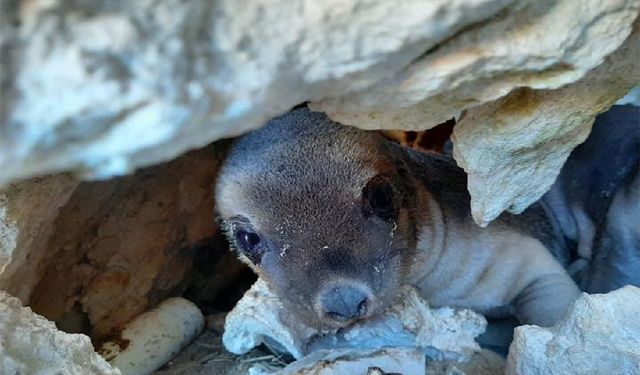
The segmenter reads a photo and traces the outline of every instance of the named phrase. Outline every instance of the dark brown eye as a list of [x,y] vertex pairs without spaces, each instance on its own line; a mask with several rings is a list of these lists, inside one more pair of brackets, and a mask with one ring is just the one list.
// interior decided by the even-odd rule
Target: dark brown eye
[[235,234],[236,242],[238,247],[250,260],[256,264],[259,264],[261,259],[262,253],[259,247],[261,240],[258,234],[249,231],[243,230],[238,230]]
[[374,215],[386,221],[394,221],[397,217],[397,210],[394,203],[394,197],[395,193],[392,185],[384,176],[376,176],[369,181],[363,190],[363,214],[367,217]]

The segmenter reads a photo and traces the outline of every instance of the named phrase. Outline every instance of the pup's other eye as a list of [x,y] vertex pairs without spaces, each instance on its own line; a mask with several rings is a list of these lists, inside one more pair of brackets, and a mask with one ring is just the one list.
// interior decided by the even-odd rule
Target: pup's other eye
[[253,263],[258,264],[260,263],[262,255],[259,244],[260,244],[261,240],[258,234],[244,230],[238,230],[235,234],[237,246]]
[[394,200],[394,190],[389,181],[384,176],[376,176],[369,181],[363,190],[363,212],[366,218],[367,217],[374,215],[386,221],[394,221],[397,217],[397,212]]

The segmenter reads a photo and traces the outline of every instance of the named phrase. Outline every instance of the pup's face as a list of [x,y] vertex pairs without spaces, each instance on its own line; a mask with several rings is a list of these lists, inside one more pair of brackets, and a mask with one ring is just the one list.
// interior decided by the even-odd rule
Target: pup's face
[[264,155],[247,169],[248,158],[234,157],[225,165],[218,180],[216,195],[219,213],[231,243],[242,260],[248,263],[276,292],[287,308],[304,321],[320,329],[341,327],[359,319],[367,318],[385,309],[396,296],[403,277],[411,241],[414,235],[414,227],[405,203],[410,193],[393,162],[361,145],[350,144],[348,154],[341,153],[340,141],[328,141],[301,153],[300,145],[294,145],[298,153],[287,152],[285,142],[275,154]]

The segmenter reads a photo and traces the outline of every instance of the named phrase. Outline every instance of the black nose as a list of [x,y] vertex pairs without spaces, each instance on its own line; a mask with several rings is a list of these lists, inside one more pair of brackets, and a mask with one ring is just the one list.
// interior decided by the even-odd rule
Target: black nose
[[352,286],[336,286],[329,289],[323,293],[320,300],[323,311],[327,316],[336,321],[343,322],[362,317],[367,313],[368,305],[368,297],[367,293],[359,288]]

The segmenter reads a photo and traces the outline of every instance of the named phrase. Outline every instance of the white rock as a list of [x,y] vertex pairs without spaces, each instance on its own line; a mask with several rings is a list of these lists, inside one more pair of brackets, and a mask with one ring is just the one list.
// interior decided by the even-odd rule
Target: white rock
[[474,339],[486,330],[486,320],[482,316],[470,310],[446,308],[430,309],[426,301],[422,299],[414,288],[405,286],[401,292],[397,301],[380,318],[365,322],[358,322],[332,335],[324,335],[312,338],[307,345],[309,351],[325,348],[345,347],[366,348],[376,348],[388,346],[407,347],[417,347],[422,349],[430,359],[443,359],[464,361],[480,349]]
[[81,334],[68,334],[58,330],[53,323],[34,313],[28,308],[23,308],[19,300],[0,290],[0,374],[18,374],[41,375],[58,374],[81,375],[89,374],[104,375],[120,375],[119,371],[113,368],[95,352],[89,337]]
[[486,326],[486,321],[482,316],[469,310],[454,310],[449,308],[429,309],[425,301],[421,299],[413,288],[405,287],[397,303],[380,317],[366,322],[359,322],[335,332],[319,332],[301,322],[281,307],[276,297],[264,281],[258,280],[229,314],[226,319],[223,343],[228,350],[237,354],[242,354],[263,343],[277,350],[287,352],[298,359],[311,352],[325,349],[340,348],[377,349],[388,346],[419,348],[432,359],[447,359],[464,361],[480,349],[474,338],[483,332]]
[[198,308],[191,302],[183,298],[175,297],[164,301],[153,309],[140,315],[123,328],[117,339],[104,343],[99,350],[100,354],[124,375],[144,375],[149,374],[158,369],[172,358],[198,335],[202,332],[204,325],[204,317]]
[[507,374],[529,374],[533,375],[554,374],[572,375],[576,374],[640,374],[640,288],[627,286],[616,291],[605,294],[583,295],[577,300],[569,316],[552,328],[543,328],[535,326],[523,326],[516,328],[507,361]]
[[305,325],[281,307],[277,297],[268,287],[265,281],[258,279],[239,301],[231,312],[226,316],[224,333],[222,339],[225,348],[235,354],[243,354],[264,343],[276,350],[291,354],[295,358],[302,358],[305,354],[305,344],[317,333],[314,329]]
[[[542,195],[552,183],[568,152],[585,137],[594,114],[616,101],[640,74],[634,54],[618,52],[612,60],[626,66],[625,71],[599,70],[601,78],[627,77],[625,82],[599,88],[576,96],[584,108],[598,108],[584,112],[571,99],[557,102],[542,116],[502,113],[512,127],[503,134],[491,126],[497,99],[521,87],[548,92],[580,80],[582,87],[591,84],[590,72],[621,46],[632,29],[640,8],[639,0],[446,0],[389,2],[382,0],[281,1],[261,0],[248,3],[229,0],[183,2],[178,0],[101,3],[36,0],[1,4],[0,49],[9,52],[3,57],[0,123],[0,185],[39,174],[72,169],[86,178],[105,178],[173,158],[187,150],[258,127],[268,119],[306,100],[340,122],[366,128],[397,128],[426,129],[470,109],[473,114],[459,128],[456,158],[469,171],[474,219],[483,225],[506,209],[518,213]],[[465,131],[474,118],[473,128],[487,128],[488,134]],[[555,96],[571,97],[576,90],[568,88]],[[510,129],[535,140],[515,139]]]
[[475,353],[467,363],[463,363],[447,361],[425,361],[424,353],[418,350],[406,348],[395,348],[390,347],[381,349],[344,349],[322,350],[314,352],[287,366],[283,369],[265,364],[254,365],[249,371],[249,375],[288,375],[343,374],[347,375],[358,374],[374,375],[392,373],[396,373],[408,375],[420,374],[439,375],[495,375],[504,374],[505,359],[492,352],[485,350]]
[[8,52],[0,65],[6,83],[2,85],[0,120],[0,184],[38,174],[64,170],[80,171],[88,178],[104,178],[172,158],[189,149],[247,131],[300,102],[310,100],[337,119],[360,127],[427,128],[468,108],[501,97],[515,87],[554,88],[579,79],[622,43],[638,13],[638,0],[579,1],[447,0],[387,2],[382,0],[282,1],[263,0],[246,3],[230,0],[182,2],[178,0],[101,3],[37,0],[3,4],[0,23],[0,48]]
[[640,7],[637,0],[586,0],[578,2],[571,0],[518,1],[489,21],[474,25],[451,38],[401,71],[365,89],[335,98],[330,98],[311,104],[314,108],[323,111],[339,122],[369,129],[399,129],[422,130],[436,125],[458,115],[463,110],[501,97],[518,87],[528,87],[536,89],[553,89],[575,81],[602,62],[604,57],[616,50],[630,33]]
[[252,375],[266,374],[277,375],[342,375],[367,374],[370,369],[377,368],[387,373],[394,373],[416,375],[425,374],[425,358],[423,353],[419,350],[403,348],[386,348],[382,349],[357,349],[323,350],[314,352],[293,363],[278,372],[268,372],[252,371]]
[[388,2],[383,0],[281,1],[260,0],[247,3],[230,0],[184,2],[179,0],[118,2],[103,6],[99,3],[69,2],[58,0],[36,0],[3,7],[0,34],[0,47],[12,53],[3,58],[2,75],[10,81],[2,85],[3,110],[0,115],[0,184],[36,174],[62,170],[81,170],[89,177],[106,177],[127,172],[134,168],[170,159],[187,150],[255,128],[268,119],[303,101],[339,95],[365,87],[402,69],[426,51],[468,26],[492,16],[514,0],[449,0]]
[[640,81],[640,25],[618,50],[579,81],[556,90],[542,90],[520,89],[499,100],[467,111],[456,125],[453,132],[454,156],[459,165],[468,173],[468,187],[471,197],[472,214],[476,222],[483,225],[492,220],[506,209],[514,213],[519,213],[542,196],[552,185],[573,148],[585,140],[589,133],[596,115],[606,110]]

